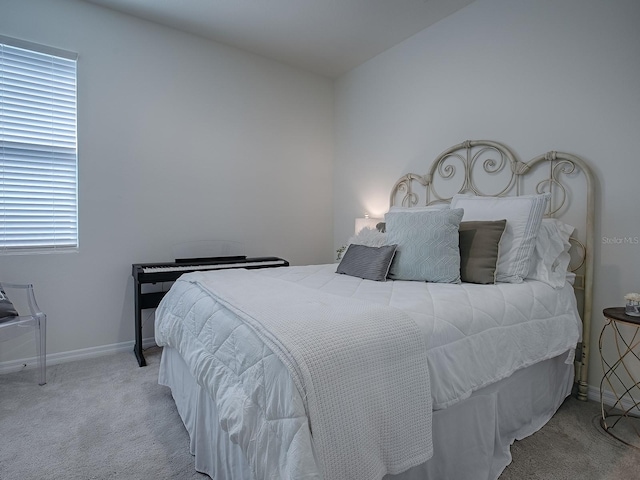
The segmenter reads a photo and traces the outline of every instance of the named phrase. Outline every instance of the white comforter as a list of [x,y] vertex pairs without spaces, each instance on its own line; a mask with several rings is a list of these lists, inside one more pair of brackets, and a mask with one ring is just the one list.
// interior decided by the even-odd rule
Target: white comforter
[[510,375],[517,370],[573,349],[581,338],[582,325],[577,309],[573,288],[568,283],[561,289],[554,289],[543,282],[527,281],[520,284],[499,283],[495,285],[447,284],[406,281],[373,282],[335,273],[336,265],[307,266],[260,270],[261,275],[275,277],[332,294],[360,299],[402,309],[412,317],[420,327],[425,337],[434,409],[442,409],[470,396],[475,391]]
[[[509,375],[516,370],[572,349],[580,338],[580,324],[571,287],[555,290],[540,282],[527,282],[518,285],[502,284],[493,286],[432,284],[419,282],[373,282],[335,274],[335,264],[258,270],[257,275],[276,278],[323,292],[403,309],[420,325],[427,351],[427,362],[434,408],[444,408],[467,397],[474,391]],[[161,345],[170,345],[179,350],[199,384],[207,386],[218,408],[222,425],[233,441],[241,445],[258,478],[322,478],[315,458],[305,405],[291,376],[278,356],[248,327],[232,316],[201,287],[193,289],[188,282],[178,281],[156,312],[156,341]],[[181,325],[189,325],[188,330],[199,333],[194,341]]]
[[[227,270],[213,273],[191,273],[180,278],[180,285],[201,290],[215,300],[218,315],[213,315],[208,302],[195,302],[190,310],[192,318],[207,318],[207,322],[198,326],[173,315],[173,333],[195,345],[198,340],[210,356],[216,354],[218,342],[208,341],[208,328],[215,329],[223,322],[229,325],[248,326],[266,346],[287,367],[305,407],[319,466],[325,479],[369,480],[383,477],[386,473],[399,473],[431,458],[431,398],[424,341],[418,326],[406,313],[396,308],[333,295],[274,278],[268,278],[248,270]],[[251,463],[262,478],[283,478],[279,469],[267,473],[256,467],[266,462],[259,454]],[[214,392],[219,378],[204,371],[205,387]],[[238,376],[239,383],[264,384],[266,375],[259,374],[247,379]],[[266,442],[271,441],[272,431],[266,423],[261,426]],[[252,369],[260,371],[262,358],[261,354],[255,356]],[[219,355],[216,359],[232,366],[237,359]],[[296,444],[284,446],[294,453],[299,449]],[[192,365],[196,371],[207,362],[201,361]],[[171,297],[179,302],[181,287]],[[255,432],[249,432],[245,440],[254,439]],[[289,419],[275,419],[286,424]],[[256,407],[251,403],[244,410]]]

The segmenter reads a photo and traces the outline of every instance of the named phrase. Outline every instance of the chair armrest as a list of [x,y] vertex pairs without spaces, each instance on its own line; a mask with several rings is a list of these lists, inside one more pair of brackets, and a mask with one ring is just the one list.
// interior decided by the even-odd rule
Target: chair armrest
[[27,295],[28,305],[32,316],[44,316],[44,313],[42,312],[37,304],[34,291],[33,284],[17,284],[4,282],[0,282],[0,288],[5,289],[18,289],[25,290],[25,294]]

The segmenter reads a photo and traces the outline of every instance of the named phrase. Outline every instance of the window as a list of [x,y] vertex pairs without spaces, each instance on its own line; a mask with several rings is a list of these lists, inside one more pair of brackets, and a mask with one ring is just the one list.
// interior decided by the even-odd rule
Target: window
[[43,251],[74,250],[78,247],[76,103],[76,54],[0,37],[0,253],[13,253]]

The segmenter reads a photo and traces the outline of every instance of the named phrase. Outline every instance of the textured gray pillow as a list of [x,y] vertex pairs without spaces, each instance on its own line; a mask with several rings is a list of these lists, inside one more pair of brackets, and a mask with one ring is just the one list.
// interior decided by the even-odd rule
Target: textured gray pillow
[[387,277],[391,263],[396,252],[397,245],[387,245],[379,247],[373,247],[356,244],[351,244],[345,253],[336,271],[338,273],[375,281],[385,281]]
[[415,280],[442,283],[460,283],[459,225],[463,215],[463,209],[449,209],[438,211],[390,211],[385,215],[386,229],[389,243],[398,244],[398,249],[391,268],[389,277],[395,280]]
[[18,313],[12,303],[8,298],[4,290],[0,289],[0,323],[12,320],[12,318],[18,316]]
[[503,235],[507,221],[502,219],[495,221],[479,221],[461,222],[459,228],[460,255],[461,259],[460,266],[460,273],[462,282],[482,284],[495,284],[500,241]]

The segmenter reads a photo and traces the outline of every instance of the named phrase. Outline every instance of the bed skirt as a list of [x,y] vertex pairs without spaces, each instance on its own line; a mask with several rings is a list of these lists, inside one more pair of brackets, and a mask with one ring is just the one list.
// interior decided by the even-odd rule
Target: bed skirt
[[[567,363],[567,353],[513,373],[510,377],[475,392],[472,396],[448,408],[433,412],[432,426],[434,453],[429,461],[400,474],[385,476],[385,480],[439,480],[445,478],[454,478],[458,480],[495,480],[511,461],[510,446],[514,440],[525,438],[544,426],[571,392],[574,375],[573,362]],[[179,413],[190,436],[190,453],[195,456],[195,469],[217,480],[254,480],[240,447],[230,442],[226,433],[218,425],[217,409],[206,391],[194,380],[181,356],[175,349],[164,347],[160,364],[159,383],[170,388]]]

